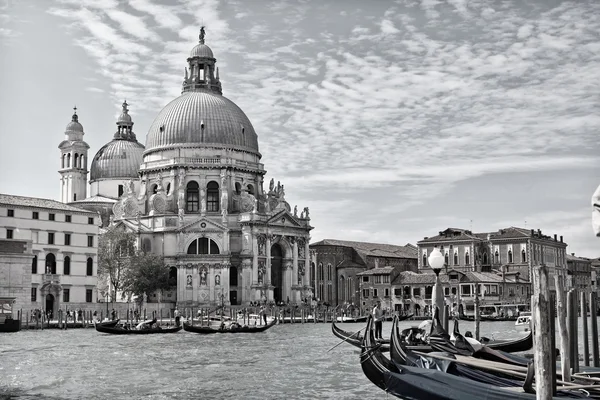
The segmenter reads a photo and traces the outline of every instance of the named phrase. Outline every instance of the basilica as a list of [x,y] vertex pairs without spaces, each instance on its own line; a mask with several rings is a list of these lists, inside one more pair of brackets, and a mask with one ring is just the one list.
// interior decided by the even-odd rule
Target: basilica
[[187,60],[181,95],[170,102],[158,113],[147,134],[145,146],[137,141],[127,102],[123,103],[116,131],[111,141],[101,148],[92,159],[89,174],[89,197],[87,193],[87,151],[89,147],[83,140],[83,128],[76,113],[67,128],[66,139],[59,146],[61,153],[61,199],[64,203],[100,213],[106,227],[136,232],[140,249],[163,256],[165,265],[177,279],[176,300],[179,307],[195,307],[219,304],[247,304],[252,301],[299,302],[312,297],[309,261],[310,218],[308,206],[299,211],[286,202],[284,185],[271,179],[266,190],[262,187],[266,170],[261,162],[257,134],[249,119],[237,105],[222,95],[222,87],[213,51],[205,42],[205,31],[202,27],[199,42],[191,51]]

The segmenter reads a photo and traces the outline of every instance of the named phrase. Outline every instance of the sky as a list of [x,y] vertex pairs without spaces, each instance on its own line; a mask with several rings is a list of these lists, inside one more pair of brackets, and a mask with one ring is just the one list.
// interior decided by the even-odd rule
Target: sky
[[76,104],[91,158],[101,146],[111,140],[123,99],[127,100],[138,140],[143,144],[150,124],[161,109],[180,94],[187,54],[197,44],[200,26],[206,26],[206,41],[216,56],[224,95],[243,109],[257,132],[268,185],[271,178],[284,184],[290,206],[310,207],[312,243],[325,238],[396,244],[414,243],[449,227],[485,232],[515,226],[564,236],[568,252],[585,257],[600,257],[600,238],[595,238],[591,225],[591,195],[600,183],[599,129],[600,125],[600,1],[529,1],[427,0],[417,1],[257,0],[229,1],[203,0],[0,0],[0,193],[59,199],[59,145]]

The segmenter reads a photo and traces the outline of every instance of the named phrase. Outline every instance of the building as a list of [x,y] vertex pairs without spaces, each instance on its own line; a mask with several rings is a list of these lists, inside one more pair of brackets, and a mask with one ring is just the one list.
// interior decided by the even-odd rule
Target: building
[[[270,181],[268,190],[263,189],[263,180],[266,173],[259,150],[257,134],[249,119],[237,105],[222,95],[222,84],[212,49],[205,44],[205,31],[202,27],[199,42],[189,54],[181,95],[166,105],[151,124],[144,147],[137,141],[127,103],[123,103],[123,110],[117,121],[117,131],[110,142],[96,153],[90,167],[90,198],[78,198],[73,204],[102,213],[106,224],[112,229],[121,229],[137,233],[139,248],[163,256],[165,264],[177,278],[176,302],[180,306],[195,307],[212,304],[247,304],[252,301],[297,302],[313,296],[310,288],[309,249],[310,220],[308,206],[299,212],[286,202],[284,185]],[[73,135],[73,141],[79,141],[83,135]],[[77,147],[80,151],[85,147],[81,142]]]
[[53,200],[0,194],[0,237],[21,241],[31,241],[30,277],[31,307],[53,311],[54,315],[58,308],[66,306],[74,308],[97,301],[97,254],[99,217],[96,213],[81,209]]
[[[556,270],[566,275],[566,250],[567,244],[563,242],[563,237],[552,237],[542,234],[541,230],[530,230],[514,227],[509,227],[495,232],[483,233],[474,233],[466,229],[449,228],[432,237],[427,237],[417,243],[419,255],[419,271],[431,271],[426,258],[434,248],[438,247],[445,257],[446,266],[457,271],[492,272],[503,272],[506,276],[518,273],[523,280],[531,281],[531,273],[533,265],[546,264],[550,269],[552,275]],[[554,279],[549,284],[554,288]]]
[[[455,311],[461,314],[473,315],[476,293],[482,306],[492,306],[512,304],[524,306],[521,308],[529,308],[531,286],[529,281],[521,278],[519,273],[507,274],[488,272],[479,272],[452,269],[440,272],[440,281],[442,285],[446,304],[451,305]],[[391,284],[392,295],[390,308],[395,311],[420,315],[430,315],[431,310],[433,289],[435,282],[435,274],[430,272],[423,273],[403,272],[397,275]]]
[[595,280],[592,279],[592,260],[585,258],[575,256],[576,253],[566,254],[567,266],[567,283],[568,287],[587,292],[591,291],[595,285]]
[[[417,271],[417,247],[409,244],[405,246],[329,239],[325,239],[310,245],[311,257],[311,269],[314,273],[314,279],[311,284],[314,288],[316,301],[333,305],[340,305],[349,304],[370,307],[378,298],[384,305],[389,299],[390,282],[398,272],[405,271]],[[368,290],[369,296],[363,296]]]
[[[33,257],[30,240],[0,239],[0,259],[3,261],[0,265],[0,298],[7,299],[14,299],[13,310],[15,314],[13,318],[17,319],[16,314],[17,310],[23,310],[23,312],[27,312],[31,310],[31,290],[32,286],[31,269],[31,261]],[[0,312],[0,317],[5,316]]]

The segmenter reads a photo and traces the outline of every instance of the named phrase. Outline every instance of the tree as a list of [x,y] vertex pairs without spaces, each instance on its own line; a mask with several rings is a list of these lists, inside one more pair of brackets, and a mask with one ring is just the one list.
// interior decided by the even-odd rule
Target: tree
[[147,253],[140,251],[132,257],[130,267],[127,271],[123,287],[134,295],[141,297],[144,295],[149,296],[158,291],[162,294],[162,290],[169,290],[174,282],[175,286],[177,281],[169,280],[169,269],[164,265],[164,261],[162,257],[151,253]]
[[[131,264],[131,259],[136,253],[136,235],[131,232],[127,232],[119,230],[113,228],[108,230],[100,236],[98,251],[98,275],[102,278],[99,282],[103,280],[108,282],[112,288],[111,300],[115,302],[117,293],[123,289],[123,285],[124,279]],[[106,287],[106,293],[109,293],[109,287]]]

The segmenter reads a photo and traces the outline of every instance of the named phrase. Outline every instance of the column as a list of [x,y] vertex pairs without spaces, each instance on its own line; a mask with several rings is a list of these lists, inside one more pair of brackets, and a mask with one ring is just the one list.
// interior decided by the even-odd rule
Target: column
[[[252,251],[253,255],[252,262],[252,284],[257,284],[258,282],[258,236],[254,230],[252,237]],[[264,282],[264,278],[263,276],[263,280]]]
[[292,260],[293,264],[292,279],[292,283],[291,287],[299,285],[298,284],[298,243],[297,238],[293,237],[291,239],[293,246]]
[[303,281],[303,285],[306,286],[310,286],[310,283],[312,278],[310,275],[311,271],[310,266],[310,260],[309,253],[310,255],[309,242],[310,238],[306,238],[304,243],[305,247],[305,261],[304,259],[305,266],[305,270],[304,268],[305,273]]
[[266,265],[266,272],[264,277],[263,275],[263,283],[271,285],[271,243],[272,235],[268,234],[267,233],[266,242],[266,258],[267,256]]

